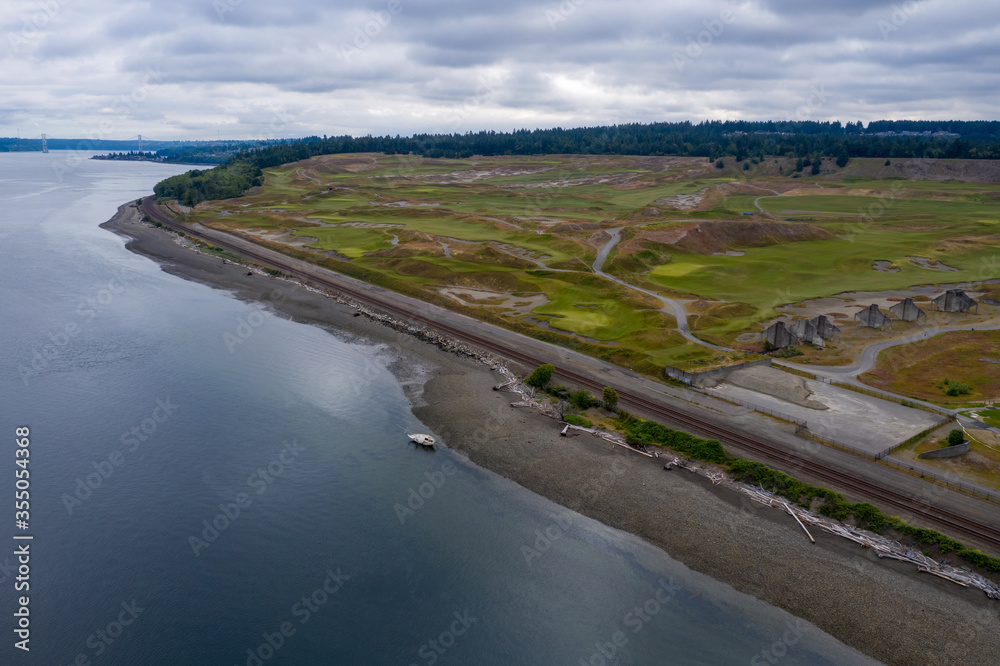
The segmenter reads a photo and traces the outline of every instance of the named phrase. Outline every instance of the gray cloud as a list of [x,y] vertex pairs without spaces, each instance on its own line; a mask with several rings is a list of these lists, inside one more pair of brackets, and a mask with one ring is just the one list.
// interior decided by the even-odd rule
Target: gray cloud
[[331,6],[317,0],[178,0],[168,3],[108,0],[7,0],[0,20],[0,134],[13,134],[19,126],[52,136],[126,138],[140,132],[153,138],[247,138],[269,132],[276,116],[282,135],[404,133],[717,118],[873,120],[888,117],[937,118],[995,118],[1000,94],[1000,6],[967,0],[849,0],[817,6],[798,0],[565,0],[540,3],[529,0],[485,1],[350,0]]

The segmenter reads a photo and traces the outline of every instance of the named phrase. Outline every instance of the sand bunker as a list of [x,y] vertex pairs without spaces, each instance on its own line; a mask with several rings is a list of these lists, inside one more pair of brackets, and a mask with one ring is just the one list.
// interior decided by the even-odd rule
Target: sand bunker
[[708,188],[704,188],[695,193],[681,194],[667,197],[663,197],[655,201],[655,205],[669,206],[679,210],[690,210],[698,206],[704,198],[707,192]]
[[451,287],[439,289],[439,293],[467,306],[494,307],[509,310],[518,315],[527,315],[535,308],[543,306],[549,302],[548,298],[543,294],[518,295],[481,289]]
[[920,268],[928,270],[944,271],[946,272],[959,271],[960,269],[949,266],[937,261],[922,257],[910,256],[906,258],[914,265]]

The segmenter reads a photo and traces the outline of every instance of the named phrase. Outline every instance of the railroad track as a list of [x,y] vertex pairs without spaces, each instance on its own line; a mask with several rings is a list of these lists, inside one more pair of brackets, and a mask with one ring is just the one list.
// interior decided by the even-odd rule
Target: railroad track
[[[752,453],[766,460],[807,470],[809,474],[868,499],[899,509],[988,543],[1000,552],[1000,529],[991,526],[876,483],[862,479],[747,434],[720,425],[695,415],[617,388],[620,402],[699,435],[709,437]],[[529,367],[548,362],[525,352],[419,314],[344,283],[325,277],[318,271],[302,271],[290,257],[287,261],[257,252],[242,245],[202,233],[178,222],[158,211],[153,204],[154,196],[142,200],[142,212],[170,227],[296,277],[314,282],[403,319],[423,325]],[[583,374],[560,368],[555,374],[566,380],[600,393],[606,384]]]

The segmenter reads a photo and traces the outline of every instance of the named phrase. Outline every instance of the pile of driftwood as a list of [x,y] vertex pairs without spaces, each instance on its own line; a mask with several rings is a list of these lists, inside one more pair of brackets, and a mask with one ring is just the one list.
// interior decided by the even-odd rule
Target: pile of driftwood
[[965,567],[960,568],[941,563],[898,542],[868,531],[859,529],[813,513],[794,505],[768,491],[743,484],[733,484],[742,492],[753,500],[770,507],[781,508],[794,517],[810,539],[815,543],[807,525],[850,540],[872,550],[880,558],[891,558],[916,565],[918,571],[935,575],[962,586],[982,590],[991,599],[1000,600],[1000,586]]

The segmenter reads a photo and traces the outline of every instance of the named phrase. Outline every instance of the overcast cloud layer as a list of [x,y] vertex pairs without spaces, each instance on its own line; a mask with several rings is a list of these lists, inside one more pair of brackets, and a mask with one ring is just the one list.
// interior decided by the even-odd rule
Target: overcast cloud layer
[[708,119],[876,120],[881,119],[997,119],[1000,87],[1000,3],[965,0],[844,0],[820,3],[801,0],[673,0],[568,0],[542,3],[525,0],[391,0],[323,2],[316,0],[173,0],[154,2],[111,0],[4,0],[0,18],[0,135],[79,137],[125,139],[141,134],[152,139],[236,139],[334,134],[401,134]]

